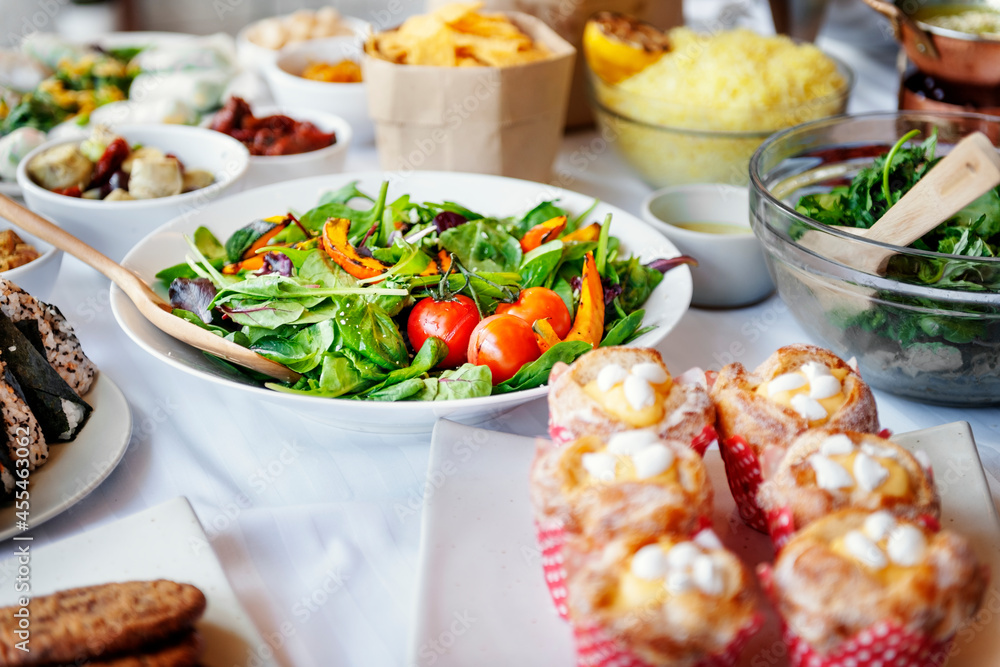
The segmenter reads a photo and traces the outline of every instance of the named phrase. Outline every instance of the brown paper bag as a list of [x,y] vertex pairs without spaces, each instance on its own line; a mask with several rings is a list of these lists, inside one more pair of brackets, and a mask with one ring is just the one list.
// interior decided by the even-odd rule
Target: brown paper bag
[[545,45],[553,54],[551,58],[519,66],[504,67],[441,67],[398,65],[366,54],[362,64],[368,98],[369,112],[375,124],[377,149],[383,170],[443,170],[493,174],[547,182],[561,142],[562,128],[570,87],[575,49],[537,18],[514,12],[508,17],[535,41]]
[[[586,67],[581,44],[584,27],[587,19],[596,12],[604,10],[630,15],[650,23],[662,29],[683,25],[682,0],[484,0],[486,9],[496,11],[519,11],[538,17],[578,50],[566,120],[566,128],[588,125],[594,121],[587,96]],[[427,9],[432,10],[456,0],[427,0]]]

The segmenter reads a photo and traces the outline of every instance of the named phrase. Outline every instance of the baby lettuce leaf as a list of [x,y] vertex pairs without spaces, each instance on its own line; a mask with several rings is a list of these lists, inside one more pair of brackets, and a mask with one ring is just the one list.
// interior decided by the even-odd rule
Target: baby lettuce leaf
[[592,349],[591,344],[584,341],[563,341],[555,345],[545,352],[536,360],[521,367],[513,377],[493,387],[493,394],[501,394],[533,388],[543,385],[547,382],[552,367],[559,361],[571,363],[586,352]]
[[614,346],[624,344],[630,341],[639,329],[645,314],[644,310],[640,309],[632,312],[625,317],[616,321],[607,332],[600,344],[600,347]]
[[421,391],[408,397],[408,400],[449,400],[489,396],[492,389],[492,375],[489,367],[467,363],[456,369],[445,371],[438,376],[424,379]]
[[258,338],[250,349],[299,373],[306,373],[319,366],[326,352],[334,343],[336,336],[335,326],[332,320],[326,320],[301,329],[292,336],[276,336]]
[[358,181],[352,181],[336,190],[328,191],[321,196],[318,203],[319,207],[326,204],[347,204],[356,199],[363,199],[373,203],[375,202],[370,196],[364,193],[357,188]]
[[439,235],[439,243],[442,248],[454,254],[461,262],[464,267],[472,271],[499,272],[516,272],[522,260],[522,252],[519,241],[506,232],[495,220],[480,219],[447,230]]
[[333,300],[336,305],[336,310],[333,321],[338,324],[339,340],[343,346],[350,348],[382,368],[389,371],[408,366],[409,357],[404,339],[395,322],[381,307],[358,296],[345,296]]
[[373,394],[380,392],[393,385],[422,376],[427,373],[446,357],[448,353],[448,346],[444,341],[432,336],[427,338],[411,362],[409,366],[395,370],[389,373],[384,381],[372,388],[368,393]]
[[555,205],[555,200],[545,201],[539,204],[511,226],[511,232],[516,238],[520,239],[528,230],[537,225],[559,216],[568,215],[565,210]]
[[630,259],[612,262],[611,265],[618,278],[622,291],[618,298],[619,303],[625,312],[631,312],[643,305],[658,285],[662,282],[663,274],[655,268],[648,267],[642,264],[637,256]]
[[519,271],[521,278],[521,289],[544,285],[552,273],[562,260],[564,250],[562,241],[553,240],[538,247],[523,256]]
[[377,401],[398,401],[405,400],[418,393],[423,389],[423,380],[418,377],[408,379],[388,386],[384,388],[368,394],[364,398]]
[[[224,266],[226,258],[226,252],[223,246],[207,227],[201,226],[194,231],[193,238],[194,245],[216,270],[220,270]],[[156,274],[156,278],[169,286],[177,278],[197,278],[198,276],[191,268],[187,261],[162,270]]]

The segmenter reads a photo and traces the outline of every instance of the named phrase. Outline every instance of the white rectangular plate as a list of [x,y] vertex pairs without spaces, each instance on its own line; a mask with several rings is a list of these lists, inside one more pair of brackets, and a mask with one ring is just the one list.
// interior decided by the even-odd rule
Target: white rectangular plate
[[[8,554],[20,545],[31,544],[30,581],[32,595],[39,596],[65,589],[103,583],[164,578],[197,586],[207,597],[206,613],[196,626],[204,641],[203,667],[239,667],[248,663],[251,653],[255,656],[254,666],[273,667],[275,663],[257,656],[263,641],[230,586],[198,520],[186,498],[180,497],[118,521],[49,545],[33,542],[7,542]],[[6,559],[0,566],[0,605],[15,605],[14,574],[18,568],[14,559]]]
[[[535,440],[439,421],[433,435],[422,530],[416,624],[409,665],[447,667],[516,665],[528,667],[573,667],[575,660],[570,627],[555,614],[545,585],[531,516],[528,475],[535,448]],[[982,613],[959,634],[949,667],[978,667],[995,664],[1000,651],[1000,525],[969,425],[963,421],[893,437],[905,448],[926,450],[933,464],[942,499],[942,526],[968,536],[980,557],[991,565],[993,576]],[[714,527],[726,544],[750,566],[773,557],[768,538],[744,526],[737,516],[718,450],[713,447],[705,455],[715,493]],[[787,662],[775,619],[771,617],[744,653],[740,667],[785,667]]]

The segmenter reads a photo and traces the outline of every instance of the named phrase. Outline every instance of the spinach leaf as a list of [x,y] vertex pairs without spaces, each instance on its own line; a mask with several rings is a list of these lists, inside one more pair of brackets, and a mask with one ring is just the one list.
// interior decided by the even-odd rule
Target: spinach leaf
[[619,303],[625,312],[629,313],[643,305],[663,279],[663,275],[657,269],[645,266],[640,261],[638,257],[633,257],[627,260],[615,261],[611,263],[612,270],[616,273],[622,291],[618,298]]
[[425,382],[420,378],[411,378],[401,382],[390,385],[384,388],[366,395],[365,398],[377,401],[396,401],[405,400],[422,391]]
[[600,347],[621,345],[630,341],[639,329],[646,311],[640,309],[632,312],[627,316],[616,321],[607,332],[601,342]]
[[273,299],[269,300],[249,299],[234,297],[216,307],[226,315],[234,322],[242,326],[249,326],[269,328],[274,328],[296,322],[307,312],[307,308],[300,302],[288,299]]
[[336,305],[334,320],[338,325],[339,339],[342,345],[354,350],[383,369],[392,370],[407,366],[409,358],[405,342],[394,320],[378,305],[356,296],[347,296],[333,300]]
[[487,396],[492,392],[492,375],[489,367],[467,363],[456,369],[445,371],[436,377],[426,378],[423,382],[423,387],[421,391],[408,397],[408,400],[449,400]]
[[436,337],[432,336],[427,338],[411,362],[409,366],[395,370],[389,373],[384,381],[369,390],[369,394],[379,392],[391,386],[426,374],[446,357],[448,353],[448,346],[444,341]]
[[523,256],[519,271],[521,278],[521,289],[544,285],[551,274],[562,260],[564,252],[563,241],[553,240],[538,247]]
[[292,336],[271,336],[257,339],[251,347],[254,351],[299,373],[307,373],[321,364],[324,355],[333,344],[337,335],[333,320],[326,320],[312,325],[304,327]]
[[347,204],[356,199],[363,199],[369,202],[375,202],[370,196],[360,191],[357,187],[358,181],[352,181],[338,189],[325,192],[320,198],[317,205],[321,206],[327,204]]
[[[357,246],[368,231],[372,226],[381,222],[385,206],[388,184],[387,180],[383,184],[378,197],[371,208],[367,210],[356,209],[338,200],[322,203],[302,215],[299,221],[305,228],[315,233],[320,233],[325,222],[330,218],[347,218],[351,223],[348,234],[348,239],[351,244]],[[337,199],[343,199],[342,195]]]
[[563,341],[553,346],[534,361],[521,367],[513,377],[493,387],[493,394],[502,394],[537,387],[545,384],[548,380],[549,374],[553,366],[559,361],[570,363],[592,348],[590,344],[584,341]]
[[[195,246],[216,270],[221,270],[225,263],[226,257],[226,252],[223,246],[207,227],[201,226],[194,231],[193,240]],[[194,278],[198,277],[187,262],[183,262],[162,270],[154,276],[168,286],[177,278]]]
[[494,220],[480,219],[449,229],[439,235],[439,245],[456,256],[466,268],[472,271],[499,272],[516,272],[522,259],[522,252],[519,241],[506,232]]
[[559,216],[568,215],[565,210],[555,205],[555,200],[545,201],[539,204],[511,226],[511,232],[516,238],[520,239],[528,231],[535,226]]

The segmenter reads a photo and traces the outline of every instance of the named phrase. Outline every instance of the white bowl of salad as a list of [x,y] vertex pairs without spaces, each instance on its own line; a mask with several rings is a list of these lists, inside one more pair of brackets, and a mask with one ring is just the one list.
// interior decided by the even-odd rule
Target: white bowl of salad
[[175,125],[136,125],[95,129],[89,137],[47,142],[27,154],[18,166],[17,181],[28,207],[49,219],[113,259],[118,260],[140,239],[162,223],[183,213],[198,210],[237,182],[246,172],[249,162],[249,152],[238,140],[208,129]]
[[342,428],[381,432],[428,432],[439,417],[476,422],[546,394],[548,371],[556,361],[571,361],[596,345],[623,344],[652,346],[660,341],[688,309],[692,276],[670,241],[634,216],[583,195],[530,182],[486,175],[428,172],[408,174],[373,172],[308,178],[256,189],[166,224],[138,243],[122,262],[173,301],[176,314],[228,337],[303,374],[298,384],[284,385],[248,376],[174,340],[150,325],[119,290],[112,288],[111,301],[116,320],[136,343],[167,363],[238,392]]

